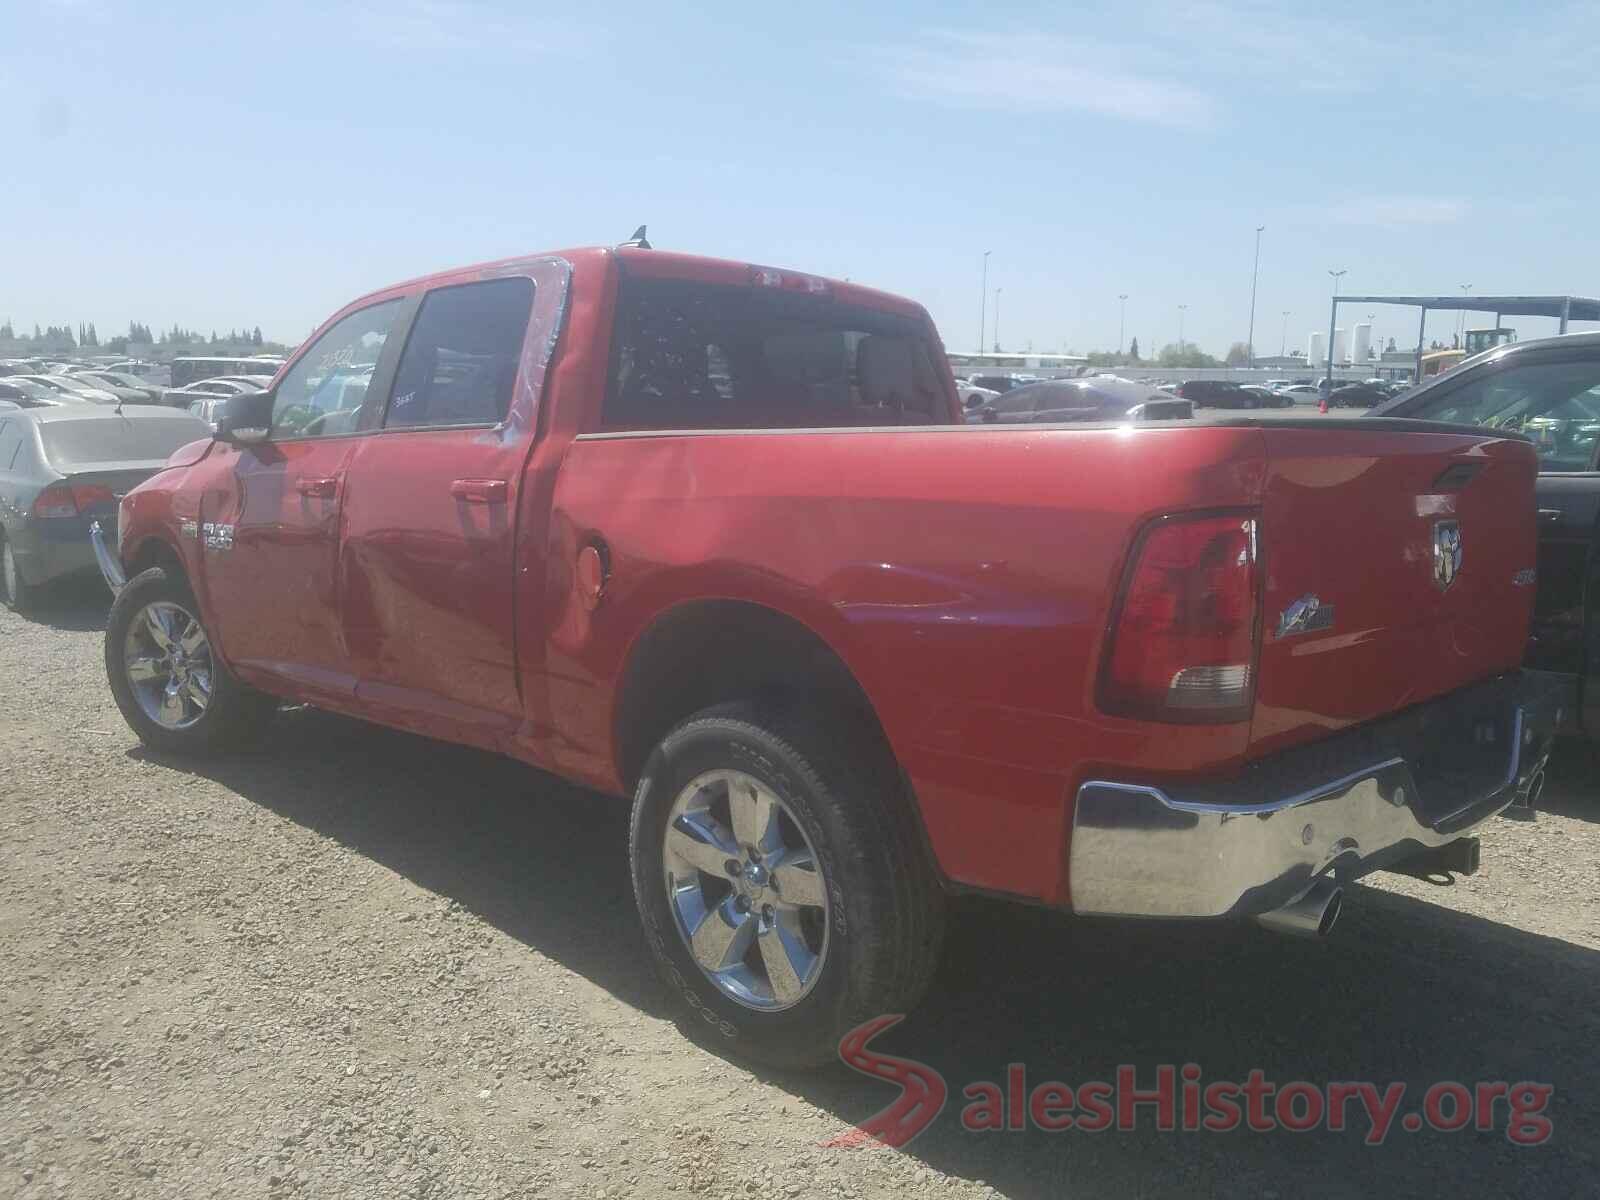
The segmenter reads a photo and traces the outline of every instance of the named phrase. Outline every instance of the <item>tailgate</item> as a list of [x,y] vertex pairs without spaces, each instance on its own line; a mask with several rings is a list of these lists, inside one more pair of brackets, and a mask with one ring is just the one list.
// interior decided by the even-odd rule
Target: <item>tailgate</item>
[[1257,693],[1251,732],[1253,757],[1395,711],[1518,667],[1525,651],[1535,592],[1532,575],[1536,559],[1534,447],[1521,439],[1395,422],[1364,421],[1336,427],[1264,428],[1268,469],[1262,501],[1263,619]]

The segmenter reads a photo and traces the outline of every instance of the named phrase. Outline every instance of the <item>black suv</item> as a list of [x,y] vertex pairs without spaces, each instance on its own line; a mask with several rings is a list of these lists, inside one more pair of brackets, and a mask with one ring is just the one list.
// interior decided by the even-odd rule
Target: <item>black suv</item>
[[[1462,362],[1454,369],[1373,410],[1370,416],[1445,421],[1524,435],[1532,440],[1540,458],[1536,517],[1538,533],[1537,591],[1527,666],[1566,675],[1575,687],[1574,720],[1589,737],[1600,737],[1600,332],[1587,332],[1499,346]],[[1533,573],[1519,570],[1514,581],[1519,587],[1534,583]],[[1472,563],[1470,544],[1465,547],[1464,563]]]
[[1226,380],[1189,380],[1181,384],[1176,392],[1179,397],[1189,400],[1197,407],[1207,407],[1223,409],[1255,409],[1261,407],[1260,399],[1243,388],[1240,384]]

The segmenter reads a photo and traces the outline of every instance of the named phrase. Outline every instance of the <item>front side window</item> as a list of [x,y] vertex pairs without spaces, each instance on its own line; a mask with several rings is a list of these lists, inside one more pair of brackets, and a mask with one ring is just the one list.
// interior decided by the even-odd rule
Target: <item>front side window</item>
[[526,278],[512,277],[437,289],[426,296],[401,356],[384,424],[388,428],[499,424],[508,414],[534,294],[533,282]]
[[1544,471],[1584,471],[1593,469],[1600,438],[1600,360],[1522,363],[1478,378],[1393,414],[1405,417],[1477,425],[1496,430],[1521,433],[1533,439]]
[[620,296],[603,424],[611,429],[752,429],[945,424],[952,419],[921,323],[910,317],[840,304],[827,297],[773,289],[625,278]]
[[273,407],[272,438],[279,440],[323,436],[354,431],[366,391],[402,302],[397,298],[356,311],[333,325],[289,370],[280,384]]

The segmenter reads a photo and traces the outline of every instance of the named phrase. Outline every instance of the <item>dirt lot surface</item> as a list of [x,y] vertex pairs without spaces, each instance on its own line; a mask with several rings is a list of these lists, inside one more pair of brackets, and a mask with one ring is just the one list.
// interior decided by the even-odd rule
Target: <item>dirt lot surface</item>
[[[933,997],[881,1045],[934,1065],[952,1085],[940,1120],[905,1152],[821,1145],[891,1100],[894,1089],[839,1067],[806,1076],[751,1070],[685,1039],[649,966],[628,890],[624,808],[493,758],[307,711],[283,713],[260,753],[191,765],[142,753],[110,701],[100,664],[104,598],[86,590],[32,621],[0,613],[0,1196],[723,1197],[1009,1196],[1596,1195],[1600,1187],[1600,764],[1580,747],[1564,747],[1538,823],[1496,822],[1485,837],[1483,873],[1445,888],[1386,874],[1350,891],[1337,933],[1325,944],[1287,942],[1253,929],[1097,923],[988,902],[961,901]],[[969,1133],[960,1128],[963,1083],[1003,1079],[1011,1061],[1026,1063],[1029,1081],[1110,1079],[1127,1062],[1147,1084],[1159,1064],[1199,1063],[1206,1080],[1378,1080],[1538,1081],[1555,1085],[1550,1143],[1522,1149],[1495,1132],[1395,1132],[1368,1149],[1360,1119],[1346,1133],[1162,1133],[1147,1114],[1135,1133]]]

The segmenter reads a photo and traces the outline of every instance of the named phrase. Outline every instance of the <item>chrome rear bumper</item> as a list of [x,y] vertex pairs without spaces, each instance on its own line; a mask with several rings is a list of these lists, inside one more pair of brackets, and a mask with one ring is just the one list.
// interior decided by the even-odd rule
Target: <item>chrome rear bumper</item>
[[1262,761],[1229,780],[1178,785],[1097,779],[1083,783],[1077,793],[1069,865],[1072,908],[1080,913],[1164,917],[1210,917],[1263,914],[1292,901],[1324,873],[1346,882],[1417,852],[1455,840],[1516,802],[1527,803],[1546,762],[1569,692],[1558,678],[1524,670],[1419,706],[1396,716]]
[[126,577],[122,567],[115,553],[108,545],[99,520],[91,523],[89,536],[97,565],[107,585],[115,596],[126,584]]

